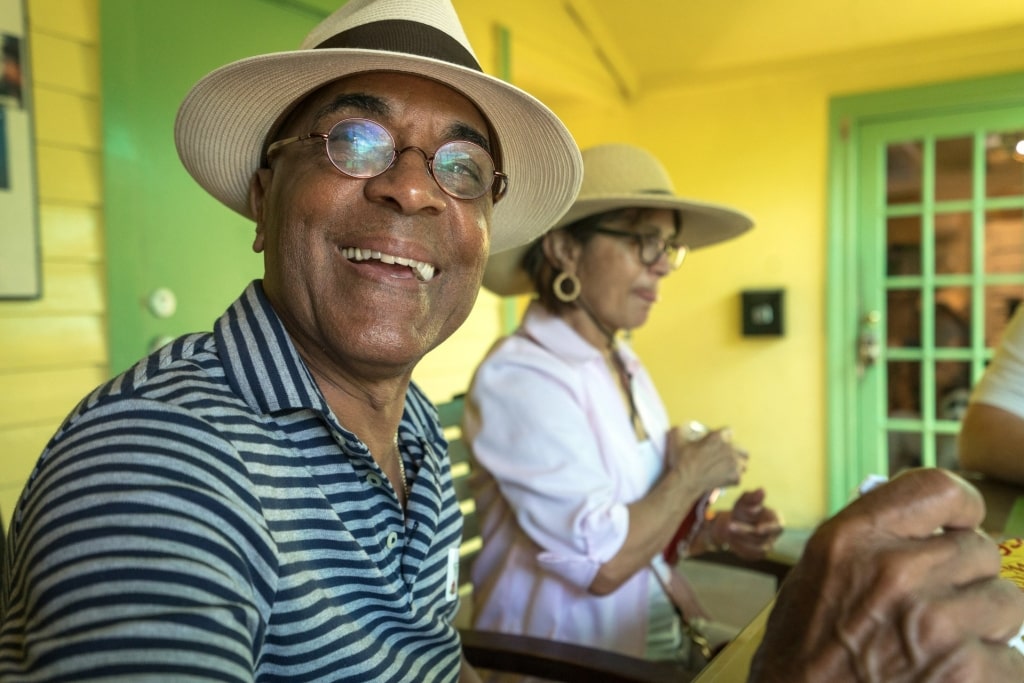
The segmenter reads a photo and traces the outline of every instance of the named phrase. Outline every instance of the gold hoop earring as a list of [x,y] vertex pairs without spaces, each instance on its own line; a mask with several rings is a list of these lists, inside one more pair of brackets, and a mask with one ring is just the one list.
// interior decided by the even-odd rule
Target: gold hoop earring
[[[572,303],[579,297],[581,290],[581,284],[579,278],[573,274],[569,273],[563,271],[556,276],[552,284],[553,292],[556,298],[561,301],[567,303]],[[566,291],[565,286],[567,282],[570,290]]]

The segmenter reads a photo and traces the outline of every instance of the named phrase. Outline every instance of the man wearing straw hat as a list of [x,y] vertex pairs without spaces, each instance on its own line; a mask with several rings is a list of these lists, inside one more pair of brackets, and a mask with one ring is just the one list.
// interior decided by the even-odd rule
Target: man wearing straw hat
[[[463,322],[475,300],[487,255],[528,242],[557,221],[576,195],[582,171],[578,149],[562,123],[533,97],[481,72],[448,0],[352,0],[313,30],[299,50],[244,59],[214,71],[197,83],[180,109],[175,132],[179,155],[198,183],[227,206],[256,221],[255,249],[264,254],[265,277],[249,286],[207,333],[182,336],[86,397],[52,438],[25,488],[11,524],[0,594],[0,681],[58,680],[397,681],[476,680],[461,658],[458,634],[450,623],[459,603],[447,580],[456,576],[461,523],[436,412],[410,378],[416,363]],[[954,483],[912,476],[877,494],[832,525],[793,574],[829,608],[840,595],[849,602],[818,613],[800,591],[781,595],[778,626],[786,638],[765,649],[755,679],[793,680],[799,672],[849,673],[837,623],[861,610],[845,574],[820,559],[838,544],[841,557],[880,540],[869,521],[896,508],[907,490],[917,494],[916,526],[931,529],[977,517],[977,500]],[[983,618],[993,633],[1024,617],[1022,603],[1000,593]],[[963,680],[1005,680],[1006,662],[987,651],[977,655]],[[882,607],[914,593],[921,581],[906,580],[881,598]],[[981,617],[968,613],[949,626],[954,636],[974,634]],[[998,592],[979,578],[973,593],[991,597]]]
[[461,519],[435,409],[410,379],[416,363],[464,322],[477,296],[487,255],[535,238],[569,207],[581,180],[580,151],[562,122],[535,98],[481,71],[453,8],[447,0],[352,0],[312,30],[299,50],[243,59],[213,71],[196,84],[181,106],[174,131],[181,160],[197,182],[225,205],[256,221],[255,250],[264,254],[265,276],[248,287],[208,333],[179,338],[84,399],[47,446],[15,511],[0,644],[0,680],[71,679],[452,681],[462,669],[455,615]]

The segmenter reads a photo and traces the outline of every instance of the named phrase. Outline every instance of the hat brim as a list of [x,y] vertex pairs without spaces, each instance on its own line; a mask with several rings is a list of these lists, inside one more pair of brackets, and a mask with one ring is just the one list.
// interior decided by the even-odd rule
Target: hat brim
[[587,217],[615,210],[628,208],[667,209],[681,213],[682,234],[679,242],[694,250],[734,238],[753,228],[753,220],[745,214],[733,208],[675,197],[643,194],[592,196],[580,199],[557,221],[555,228],[563,227]]
[[529,242],[546,231],[570,206],[582,182],[582,161],[578,147],[563,123],[541,102],[524,91],[484,73],[436,59],[375,50],[338,48],[282,52],[243,59],[215,70],[199,81],[182,103],[175,124],[175,138],[181,162],[200,185],[228,207],[252,220],[248,197],[251,178],[260,164],[265,140],[280,117],[305,96],[331,82],[354,74],[377,71],[408,73],[438,81],[459,92],[476,105],[497,134],[503,169],[510,179],[507,193],[494,207],[490,238],[492,255]]
[[[680,242],[691,251],[732,239],[750,230],[754,224],[753,220],[746,214],[733,208],[675,197],[644,194],[621,194],[617,195],[593,196],[578,200],[551,229],[557,229],[594,215],[625,208],[669,209],[680,212],[683,228]],[[522,267],[522,259],[530,245],[526,244],[500,254],[493,255],[488,261],[482,285],[490,291],[501,296],[510,296],[530,293],[534,287]]]

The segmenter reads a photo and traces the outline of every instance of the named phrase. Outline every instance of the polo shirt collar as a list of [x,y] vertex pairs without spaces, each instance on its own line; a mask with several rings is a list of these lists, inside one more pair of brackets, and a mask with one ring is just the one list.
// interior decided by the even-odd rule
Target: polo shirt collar
[[252,408],[264,414],[300,409],[313,409],[325,414],[331,412],[306,365],[299,355],[284,327],[265,294],[260,280],[254,280],[215,324],[214,333],[221,356],[226,378],[233,389]]

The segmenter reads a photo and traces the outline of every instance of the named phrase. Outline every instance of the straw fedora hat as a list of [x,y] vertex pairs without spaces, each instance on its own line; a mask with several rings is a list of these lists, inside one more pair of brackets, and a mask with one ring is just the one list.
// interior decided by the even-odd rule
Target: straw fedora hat
[[307,95],[326,84],[349,75],[371,71],[409,72],[441,82],[464,95],[479,108],[496,133],[501,168],[509,177],[507,194],[494,207],[491,229],[492,254],[530,241],[554,223],[568,208],[578,192],[582,174],[579,149],[566,127],[551,110],[526,92],[482,72],[450,0],[350,0],[311,31],[298,50],[259,55],[224,65],[205,76],[193,87],[181,105],[174,125],[177,150],[186,169],[205,190],[234,211],[253,219],[248,204],[249,181],[261,162],[269,136],[282,116]]
[[[686,199],[676,195],[671,180],[663,166],[650,152],[635,146],[623,144],[606,144],[583,150],[584,176],[579,195],[569,210],[553,224],[552,229],[563,227],[590,216],[618,209],[633,208],[670,209],[681,213],[682,242],[691,251],[736,237],[754,227],[752,219],[744,213],[729,207]],[[534,288],[522,265],[522,259],[530,244],[489,257],[483,281],[484,287],[497,294],[505,296],[529,293]]]

